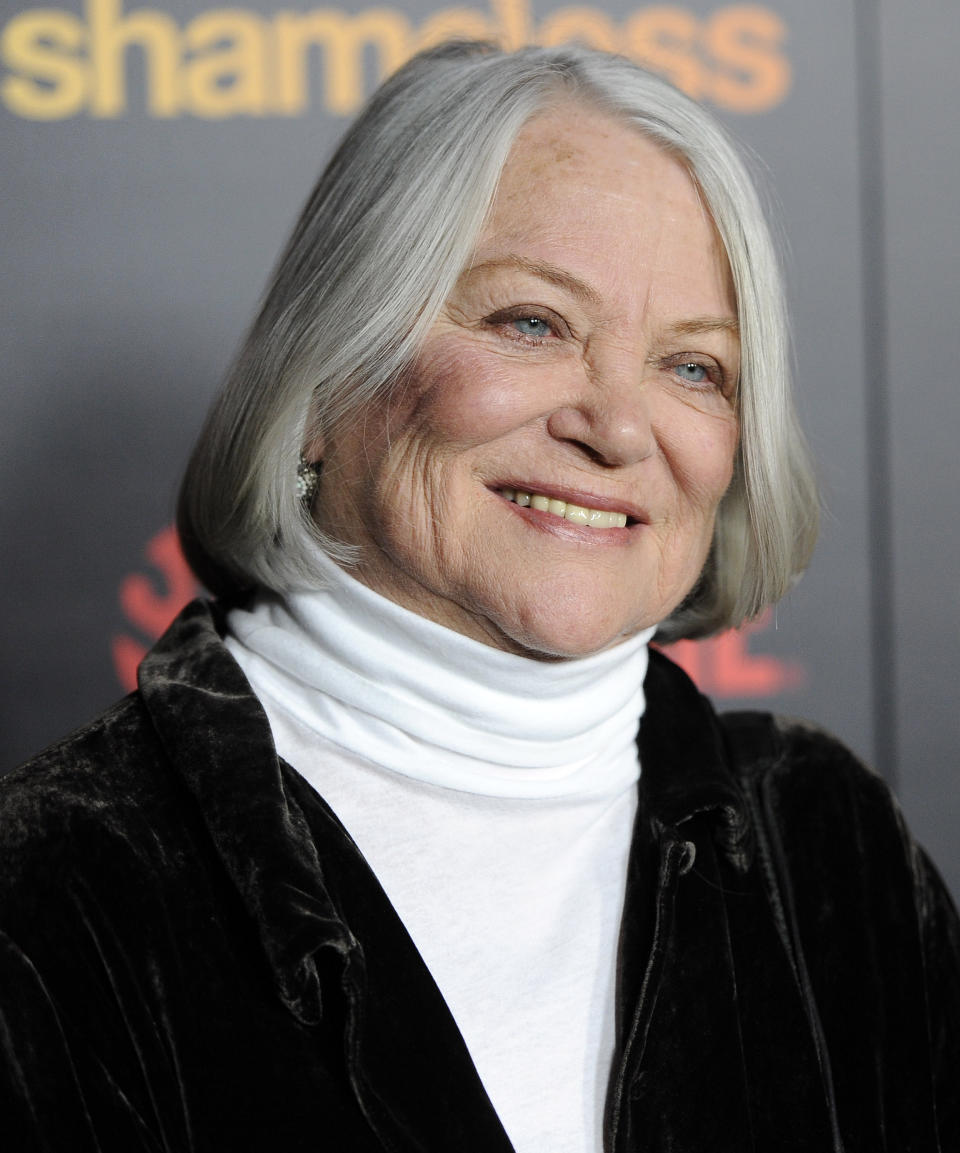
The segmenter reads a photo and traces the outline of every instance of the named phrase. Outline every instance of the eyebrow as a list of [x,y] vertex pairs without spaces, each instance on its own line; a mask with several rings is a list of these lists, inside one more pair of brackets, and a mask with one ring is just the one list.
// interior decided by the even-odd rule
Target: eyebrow
[[524,272],[553,284],[567,291],[577,298],[597,307],[601,302],[600,294],[584,281],[565,270],[548,262],[533,260],[517,255],[511,255],[502,258],[494,259],[469,267],[466,271],[467,276],[476,272],[495,271],[499,269],[510,268]]
[[711,332],[728,332],[736,336],[740,334],[739,322],[735,316],[701,316],[678,322],[666,328],[666,335],[674,337],[699,335]]

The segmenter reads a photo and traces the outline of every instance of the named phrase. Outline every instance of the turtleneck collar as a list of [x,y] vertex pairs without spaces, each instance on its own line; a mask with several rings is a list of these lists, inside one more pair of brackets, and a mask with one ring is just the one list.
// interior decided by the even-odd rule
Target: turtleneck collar
[[227,643],[259,694],[268,696],[317,735],[362,758],[406,776],[466,792],[509,797],[572,796],[619,792],[639,775],[635,739],[644,704],[643,687],[651,628],[602,653],[576,659],[543,661],[500,651],[414,614],[374,592],[318,552],[317,565],[324,587],[280,597],[263,593],[250,608],[229,613]]

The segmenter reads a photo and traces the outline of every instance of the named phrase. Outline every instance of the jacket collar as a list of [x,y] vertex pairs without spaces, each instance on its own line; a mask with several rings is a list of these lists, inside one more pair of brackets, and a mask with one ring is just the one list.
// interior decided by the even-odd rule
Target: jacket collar
[[256,925],[275,975],[281,999],[295,1016],[306,1024],[318,1023],[322,1015],[318,962],[329,949],[344,959],[357,944],[333,903],[304,813],[291,794],[274,747],[269,722],[238,665],[220,640],[218,608],[198,599],[186,607],[142,662],[138,676],[140,693],[166,754],[195,799],[217,852]]

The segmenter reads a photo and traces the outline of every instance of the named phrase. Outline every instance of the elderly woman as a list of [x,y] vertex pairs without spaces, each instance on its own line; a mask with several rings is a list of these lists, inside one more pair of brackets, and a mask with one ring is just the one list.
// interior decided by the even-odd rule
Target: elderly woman
[[786,334],[776,260],[750,179],[723,131],[691,101],[624,61],[590,51],[448,46],[415,59],[378,92],[325,171],[281,260],[261,313],[196,448],[181,494],[181,532],[190,561],[219,601],[190,605],[143,663],[137,694],[3,782],[0,979],[3,1135],[14,1150],[548,1153],[960,1149],[960,953],[954,908],[881,783],[824,733],[749,713],[722,719],[649,640],[701,636],[742,622],[781,596],[807,563],[815,531],[816,493],[788,396]]

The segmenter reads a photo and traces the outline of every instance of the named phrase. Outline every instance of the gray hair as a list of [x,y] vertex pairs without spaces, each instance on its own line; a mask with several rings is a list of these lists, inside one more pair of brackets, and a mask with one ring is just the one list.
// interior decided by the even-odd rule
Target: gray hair
[[184,551],[193,569],[212,591],[230,599],[257,585],[281,591],[318,583],[309,558],[317,543],[342,564],[350,562],[350,549],[319,532],[306,502],[297,498],[297,464],[304,445],[372,402],[382,402],[410,364],[471,256],[492,203],[500,175],[517,134],[532,117],[561,101],[573,99],[628,123],[686,165],[715,224],[730,262],[741,330],[740,439],[733,480],[718,510],[710,556],[696,587],[660,629],[658,640],[703,636],[748,620],[782,596],[805,568],[815,542],[819,505],[809,457],[791,400],[788,332],[778,260],[754,183],[742,158],[722,127],[695,102],[623,58],[579,47],[531,48],[508,54],[486,44],[447,44],[415,57],[380,88],[343,140],[310,197],[272,279],[263,305],[200,436],[181,487],[178,520]]

